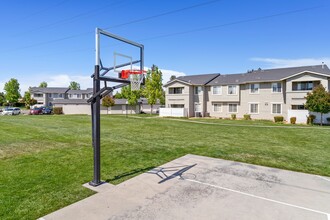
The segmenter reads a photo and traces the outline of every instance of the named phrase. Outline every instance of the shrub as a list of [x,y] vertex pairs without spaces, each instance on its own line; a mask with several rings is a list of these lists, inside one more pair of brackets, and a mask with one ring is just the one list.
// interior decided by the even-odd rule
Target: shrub
[[274,116],[274,119],[275,123],[282,122],[284,121],[284,117],[282,116]]
[[307,118],[307,124],[313,124],[314,120],[316,117],[315,115],[309,115]]
[[56,114],[63,114],[63,108],[61,107],[54,107],[53,109],[53,113]]
[[249,114],[245,114],[243,115],[244,119],[245,120],[251,120],[251,116]]
[[231,118],[232,120],[236,120],[236,114],[231,114]]
[[296,124],[296,117],[291,117],[290,120],[291,125],[292,124]]

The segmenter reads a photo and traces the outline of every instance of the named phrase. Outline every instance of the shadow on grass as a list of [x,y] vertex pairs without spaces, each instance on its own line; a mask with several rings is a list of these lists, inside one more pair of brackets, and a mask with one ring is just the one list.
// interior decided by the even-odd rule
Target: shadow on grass
[[147,171],[148,171],[155,168],[156,167],[148,167],[144,168],[136,169],[120,174],[121,175],[117,175],[110,179],[107,179],[104,181],[109,182],[119,180],[126,177],[130,176],[134,176],[135,174],[139,174],[144,172]]

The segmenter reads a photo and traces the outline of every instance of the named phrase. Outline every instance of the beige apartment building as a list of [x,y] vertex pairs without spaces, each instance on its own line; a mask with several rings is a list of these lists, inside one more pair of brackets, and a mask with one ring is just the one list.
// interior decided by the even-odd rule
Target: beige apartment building
[[289,116],[292,117],[307,112],[304,108],[305,101],[305,97],[315,86],[322,84],[329,92],[330,80],[330,69],[325,65],[311,66],[258,70],[240,74],[229,74],[225,75],[219,74],[210,74],[186,76],[179,77],[169,82],[165,85],[166,91],[166,108],[185,108],[189,117],[217,117],[230,118],[232,114],[236,114],[237,118],[243,118],[243,114],[250,114],[252,119],[267,119],[271,120],[276,116],[284,116],[285,120],[289,120]]

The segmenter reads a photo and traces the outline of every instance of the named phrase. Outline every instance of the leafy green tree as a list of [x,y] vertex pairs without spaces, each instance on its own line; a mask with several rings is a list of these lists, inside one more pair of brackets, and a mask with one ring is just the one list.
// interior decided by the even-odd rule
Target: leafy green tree
[[321,113],[321,127],[323,124],[323,114],[330,112],[330,92],[326,91],[326,90],[321,83],[319,86],[315,87],[312,91],[312,92],[307,93],[306,102],[305,106],[309,111]]
[[162,73],[158,68],[156,65],[153,65],[151,70],[148,70],[146,77],[145,84],[143,91],[143,93],[144,97],[148,99],[148,104],[151,105],[151,115],[153,110],[153,104],[154,106],[157,102],[158,99],[163,105],[165,102],[165,95],[164,91],[162,87]]
[[127,100],[131,110],[131,115],[132,113],[132,107],[138,105],[138,101],[141,96],[141,90],[136,90],[132,91],[130,85],[123,87],[122,90],[121,94],[122,98],[128,99]]
[[43,88],[47,88],[48,85],[47,82],[44,81],[40,83],[39,87]]
[[31,95],[30,91],[26,91],[24,94],[23,101],[25,105],[25,107],[29,109],[29,108],[37,103],[37,100],[36,100],[32,98],[31,99]]
[[108,108],[114,106],[115,104],[115,100],[109,95],[105,96],[102,100],[102,106],[107,107],[107,115],[108,113]]
[[5,93],[5,97],[8,103],[12,105],[15,103],[17,103],[19,98],[20,98],[20,87],[19,89],[20,84],[18,83],[17,79],[11,78],[7,83],[6,82],[4,87]]
[[80,90],[80,84],[74,81],[71,81],[69,87],[71,90]]
[[0,92],[0,106],[2,106],[5,102],[6,98],[5,100],[5,96],[3,92]]

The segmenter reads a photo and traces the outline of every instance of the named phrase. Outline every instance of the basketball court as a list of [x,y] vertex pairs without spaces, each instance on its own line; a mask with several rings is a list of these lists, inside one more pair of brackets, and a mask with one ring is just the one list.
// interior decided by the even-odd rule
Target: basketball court
[[[144,46],[140,44],[100,29],[96,29],[96,54],[95,71],[93,75],[93,95],[90,99],[92,114],[92,137],[94,157],[94,173],[93,180],[83,186],[98,192],[92,196],[39,219],[77,219],[81,220],[124,219],[258,219],[317,219],[330,220],[330,181],[329,177],[324,177],[241,163],[193,155],[186,155],[115,186],[107,183],[102,183],[100,173],[101,168],[100,159],[100,100],[116,89],[129,85],[132,91],[139,89],[144,80]],[[103,43],[110,39],[124,43],[117,52],[110,53],[101,51],[108,46]],[[135,57],[133,52],[123,53],[125,45],[135,47]],[[104,76],[111,71],[118,73],[118,77]],[[133,64],[141,64],[137,70],[133,68]],[[105,65],[108,60],[114,60],[113,64]],[[113,86],[107,83],[121,83]]]
[[330,178],[253,165],[193,155],[186,155],[115,186],[108,184],[104,184],[94,188],[99,193],[48,215],[39,219],[99,219],[220,219],[297,219],[330,220]]

